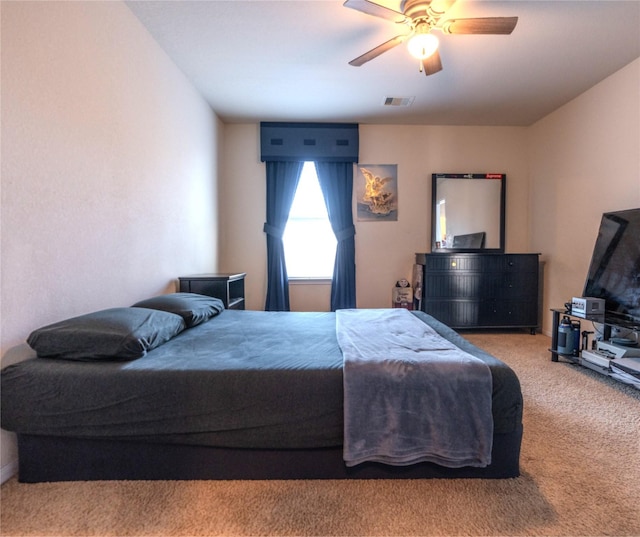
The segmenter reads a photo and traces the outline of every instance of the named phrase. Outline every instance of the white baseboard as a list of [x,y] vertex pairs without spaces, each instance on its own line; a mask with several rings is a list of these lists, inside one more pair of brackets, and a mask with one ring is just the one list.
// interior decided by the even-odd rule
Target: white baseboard
[[18,473],[18,462],[19,461],[15,460],[1,467],[0,468],[0,484],[2,484]]

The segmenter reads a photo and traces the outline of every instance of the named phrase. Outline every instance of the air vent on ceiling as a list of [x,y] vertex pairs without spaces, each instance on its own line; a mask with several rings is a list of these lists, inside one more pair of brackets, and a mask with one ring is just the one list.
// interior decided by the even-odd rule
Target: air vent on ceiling
[[384,102],[384,106],[394,106],[407,107],[412,105],[415,99],[415,96],[411,97],[385,97]]

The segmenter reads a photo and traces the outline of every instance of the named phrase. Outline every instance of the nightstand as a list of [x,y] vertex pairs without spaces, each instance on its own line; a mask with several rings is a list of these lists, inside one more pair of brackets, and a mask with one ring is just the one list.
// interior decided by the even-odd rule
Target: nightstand
[[246,273],[218,273],[214,274],[203,274],[179,277],[179,286],[180,292],[188,292],[211,296],[218,298],[222,300],[226,309],[237,309],[241,310],[245,309],[245,298],[244,281]]

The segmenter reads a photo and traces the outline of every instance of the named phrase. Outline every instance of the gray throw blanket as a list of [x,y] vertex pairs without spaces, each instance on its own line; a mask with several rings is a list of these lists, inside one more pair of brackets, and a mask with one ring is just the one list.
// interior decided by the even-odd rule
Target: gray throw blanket
[[354,466],[367,460],[401,466],[426,461],[453,468],[467,466],[483,467],[490,464],[493,434],[492,401],[492,379],[489,367],[482,361],[459,349],[405,309],[365,309],[361,310],[337,310],[336,315],[336,330],[344,361],[344,459],[347,466]]

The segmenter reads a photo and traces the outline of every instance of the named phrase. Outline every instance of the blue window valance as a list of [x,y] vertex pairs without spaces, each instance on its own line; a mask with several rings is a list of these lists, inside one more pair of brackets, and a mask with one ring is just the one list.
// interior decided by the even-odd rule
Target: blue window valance
[[359,143],[358,124],[342,123],[306,123],[260,122],[261,161],[297,161],[334,162],[358,162]]

